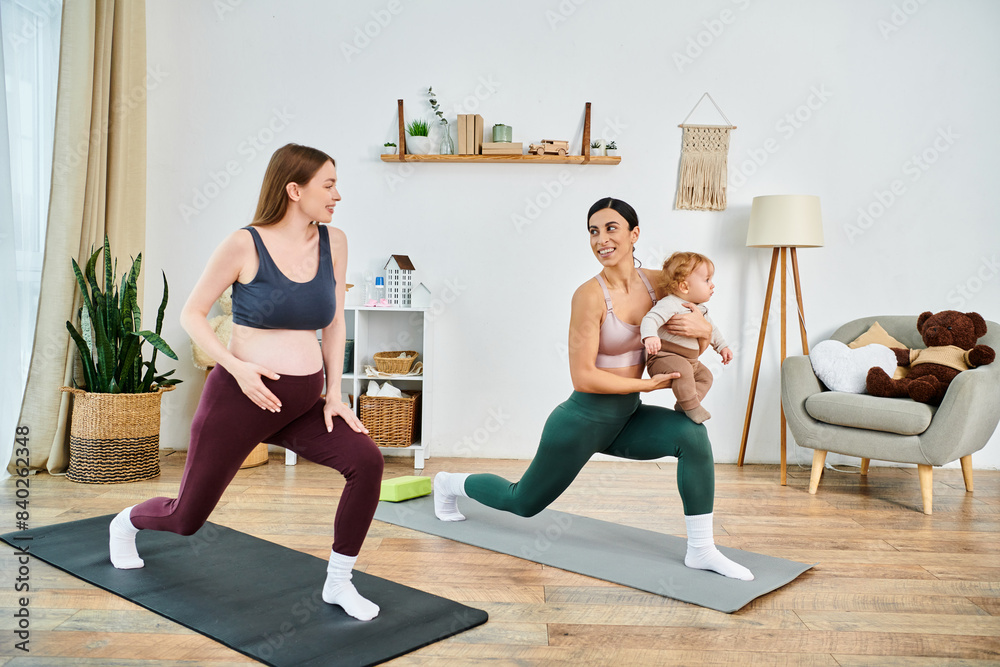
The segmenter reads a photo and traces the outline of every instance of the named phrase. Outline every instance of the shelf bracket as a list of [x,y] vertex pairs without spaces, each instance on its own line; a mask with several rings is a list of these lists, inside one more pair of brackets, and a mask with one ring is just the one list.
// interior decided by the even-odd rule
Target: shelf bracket
[[403,107],[403,99],[398,99],[398,128],[399,134],[398,159],[401,163],[405,161],[406,144],[405,143],[405,129]]

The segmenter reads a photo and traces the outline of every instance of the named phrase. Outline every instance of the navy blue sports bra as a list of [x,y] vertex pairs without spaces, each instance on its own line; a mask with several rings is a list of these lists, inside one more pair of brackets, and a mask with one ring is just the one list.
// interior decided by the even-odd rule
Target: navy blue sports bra
[[255,277],[248,283],[234,282],[232,296],[233,323],[259,329],[315,330],[324,328],[332,322],[336,309],[335,280],[333,272],[328,229],[323,225],[318,225],[319,235],[319,266],[316,276],[308,282],[301,283],[290,280],[280,271],[273,261],[256,229],[251,226],[245,227],[253,237],[259,259],[259,265]]

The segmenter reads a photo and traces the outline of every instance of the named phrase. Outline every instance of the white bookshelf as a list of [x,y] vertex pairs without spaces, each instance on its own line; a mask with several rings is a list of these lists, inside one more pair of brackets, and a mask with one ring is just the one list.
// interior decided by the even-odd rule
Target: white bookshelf
[[[349,372],[342,374],[342,393],[350,394],[355,414],[359,414],[359,396],[367,390],[368,383],[373,380],[381,384],[388,380],[403,391],[420,391],[418,423],[415,443],[406,447],[380,447],[384,453],[413,454],[415,470],[423,470],[425,459],[430,458],[429,447],[432,424],[430,417],[433,403],[432,381],[433,359],[433,332],[429,310],[425,308],[401,307],[370,307],[345,305],[346,339],[354,340],[353,354]],[[365,366],[375,366],[373,355],[379,351],[414,350],[419,354],[416,362],[423,362],[423,374],[418,376],[397,376],[385,378],[369,378],[365,373]],[[298,457],[293,451],[285,450],[285,465],[295,465]]]
[[[368,383],[373,380],[381,384],[388,379],[401,390],[422,392],[417,405],[419,412],[415,443],[407,447],[381,447],[386,454],[414,455],[414,469],[423,470],[425,459],[430,457],[429,444],[432,440],[432,421],[430,417],[433,405],[432,374],[434,366],[433,351],[433,330],[428,308],[345,306],[347,338],[355,340],[351,371],[342,377],[343,391],[354,397],[353,405],[358,415],[359,396],[367,390]],[[379,351],[414,350],[418,353],[417,361],[423,363],[423,376],[398,376],[391,378],[370,378],[365,375],[365,366],[375,366],[373,355]]]

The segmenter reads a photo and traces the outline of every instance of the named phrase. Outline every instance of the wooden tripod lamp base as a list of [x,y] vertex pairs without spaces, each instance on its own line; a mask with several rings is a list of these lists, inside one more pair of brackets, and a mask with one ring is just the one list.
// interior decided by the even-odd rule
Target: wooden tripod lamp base
[[[753,372],[737,466],[742,466],[744,462],[769,315],[776,270],[780,259],[781,282],[780,295],[780,362],[786,358],[786,259],[790,248],[793,276],[803,354],[809,354],[796,252],[797,247],[821,247],[823,243],[822,222],[818,197],[806,195],[774,195],[754,197],[747,240],[747,247],[769,247],[773,249]],[[787,479],[786,419],[782,407],[780,413],[780,483],[785,486]]]

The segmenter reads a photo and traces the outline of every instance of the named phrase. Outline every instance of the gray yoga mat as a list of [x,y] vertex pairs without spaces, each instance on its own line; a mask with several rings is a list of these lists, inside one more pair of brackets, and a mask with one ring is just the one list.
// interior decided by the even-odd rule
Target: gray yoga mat
[[460,499],[460,509],[467,519],[460,522],[440,522],[433,513],[433,495],[419,498],[399,503],[380,502],[375,515],[377,520],[498,552],[728,613],[735,612],[754,599],[789,583],[812,566],[806,564],[725,547],[718,547],[727,557],[751,570],[756,578],[748,582],[727,578],[712,572],[690,569],[683,564],[687,540],[678,537],[552,510],[545,510],[530,519],[491,509],[472,500]]

